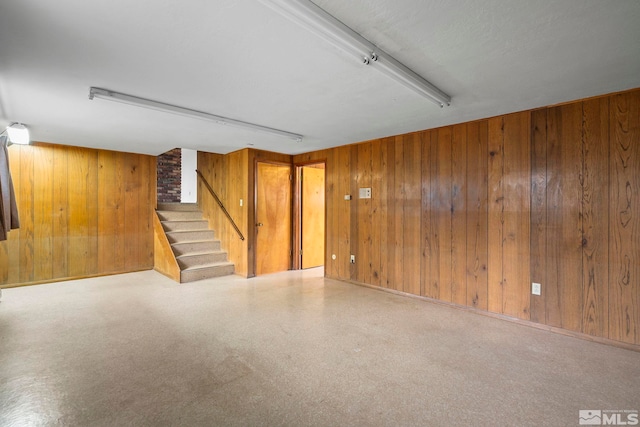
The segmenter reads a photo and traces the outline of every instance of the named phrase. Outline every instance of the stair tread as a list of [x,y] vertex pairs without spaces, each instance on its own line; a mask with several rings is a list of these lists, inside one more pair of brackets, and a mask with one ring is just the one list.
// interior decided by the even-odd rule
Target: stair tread
[[181,230],[176,230],[166,231],[166,234],[182,234],[198,232],[213,232],[215,231],[205,228],[201,229],[197,229]]
[[188,240],[177,242],[171,243],[171,246],[180,245],[184,245],[192,243],[206,243],[204,242],[219,243],[220,241],[221,240],[211,239],[199,239],[195,240]]
[[204,255],[208,255],[210,254],[214,255],[225,254],[228,252],[221,250],[214,251],[216,250],[212,251],[196,251],[176,256],[177,259],[194,256]]
[[225,267],[235,265],[231,262],[226,261],[228,262],[205,263],[193,266],[188,267],[181,270],[183,272],[209,268],[214,267]]

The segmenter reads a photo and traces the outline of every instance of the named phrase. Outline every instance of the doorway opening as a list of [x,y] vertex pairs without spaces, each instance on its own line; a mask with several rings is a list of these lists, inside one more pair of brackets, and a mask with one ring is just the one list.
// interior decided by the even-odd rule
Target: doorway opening
[[296,184],[295,192],[296,196],[294,224],[294,254],[294,269],[305,269],[324,266],[325,262],[325,162],[300,165],[296,165]]

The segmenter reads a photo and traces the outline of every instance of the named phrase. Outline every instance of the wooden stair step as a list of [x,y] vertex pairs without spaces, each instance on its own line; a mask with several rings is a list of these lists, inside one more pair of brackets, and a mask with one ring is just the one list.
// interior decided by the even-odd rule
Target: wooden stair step
[[235,270],[234,264],[230,262],[222,262],[218,263],[206,264],[187,268],[181,271],[181,283],[185,283],[190,282],[234,274]]

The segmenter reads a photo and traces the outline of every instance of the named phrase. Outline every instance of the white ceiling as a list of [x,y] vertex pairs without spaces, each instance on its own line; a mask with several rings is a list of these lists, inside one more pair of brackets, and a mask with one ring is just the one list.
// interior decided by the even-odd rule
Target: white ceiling
[[[16,120],[30,127],[33,140],[158,155],[176,146],[224,154],[247,146],[292,154],[503,114],[611,92],[640,87],[640,0],[316,0],[317,4],[453,97],[451,106],[442,109],[291,22],[257,0],[0,0],[0,126]],[[297,133],[306,137],[299,142],[117,103],[87,99],[91,85]]]

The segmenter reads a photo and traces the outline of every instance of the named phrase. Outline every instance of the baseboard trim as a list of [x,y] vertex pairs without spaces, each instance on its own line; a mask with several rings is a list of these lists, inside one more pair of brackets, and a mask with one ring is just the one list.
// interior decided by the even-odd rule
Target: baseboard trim
[[422,296],[382,287],[351,280],[347,280],[335,277],[325,276],[326,278],[385,292],[401,296],[418,299],[435,304],[444,306],[488,317],[494,318],[529,327],[562,335],[606,345],[633,351],[640,352],[640,345],[632,344],[601,337],[594,336],[557,327],[542,324],[501,314],[491,312],[472,307],[457,304],[436,299],[430,297]]

